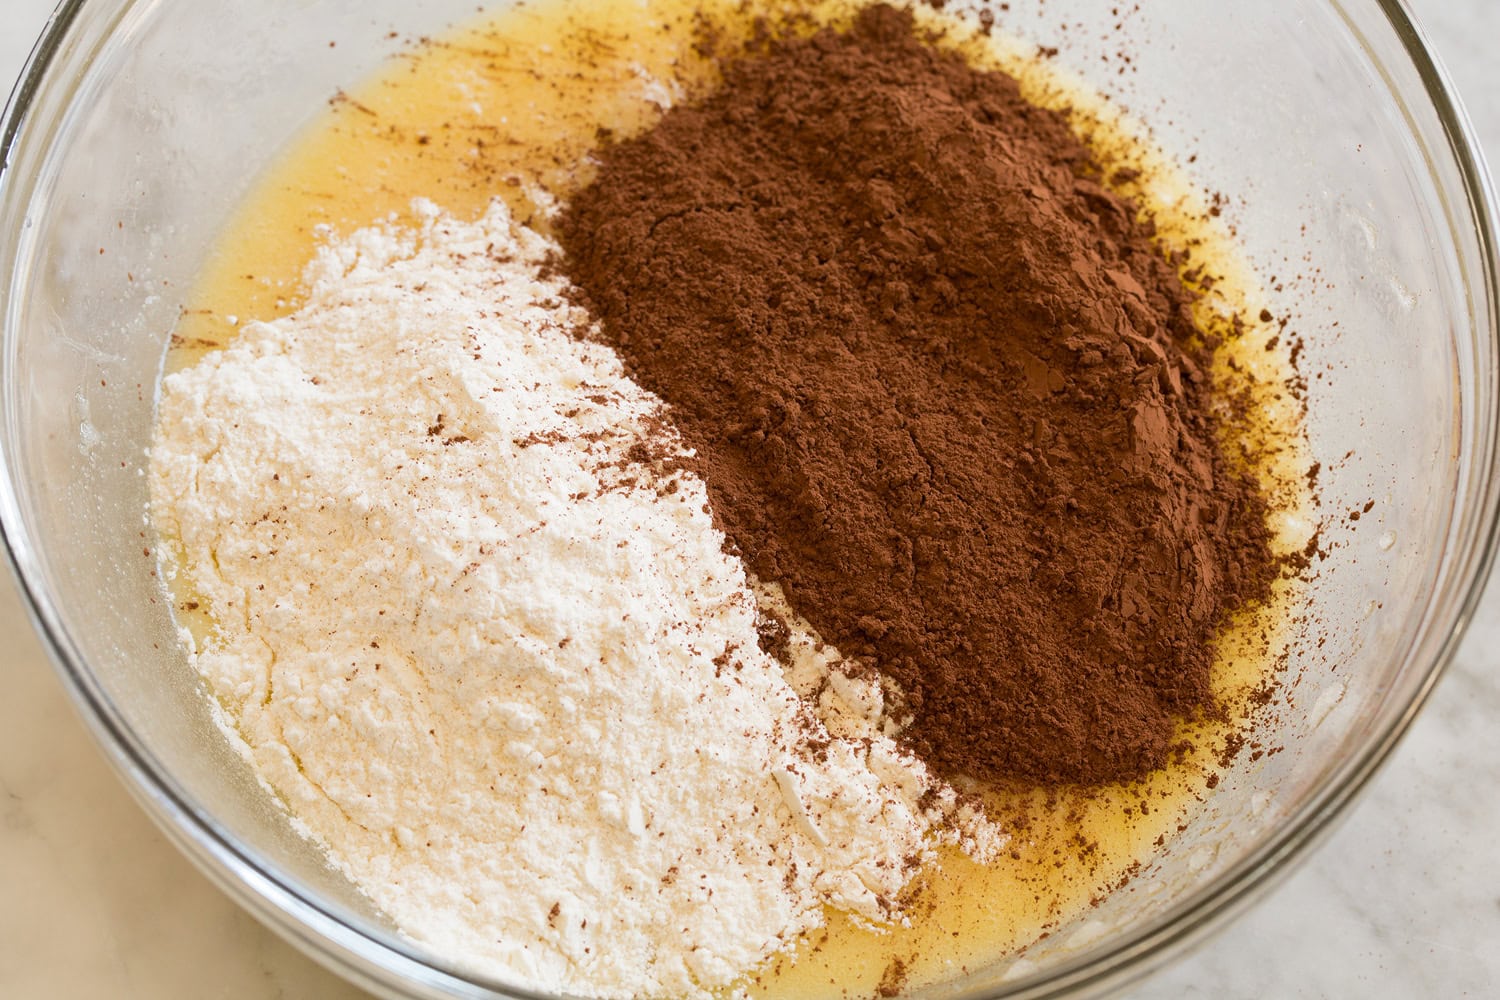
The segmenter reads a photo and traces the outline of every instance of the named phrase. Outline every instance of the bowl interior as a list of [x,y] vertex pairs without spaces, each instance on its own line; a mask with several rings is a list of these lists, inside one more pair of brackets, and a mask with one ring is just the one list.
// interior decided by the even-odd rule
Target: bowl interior
[[[979,971],[938,993],[1041,992],[1041,980],[1087,989],[1146,967],[1276,867],[1344,801],[1386,749],[1433,678],[1486,561],[1494,502],[1495,308],[1488,215],[1450,108],[1405,28],[1377,3],[1276,0],[1250,5],[1168,0],[1119,16],[1112,0],[1056,0],[1001,15],[1001,30],[1061,49],[1057,61],[1151,125],[1155,140],[1205,189],[1229,196],[1227,219],[1266,286],[1266,302],[1302,339],[1311,457],[1319,463],[1323,551],[1297,622],[1275,755],[1244,755],[1184,831],[1130,886],[1017,962]],[[164,348],[200,263],[236,200],[337,89],[363,79],[407,37],[429,34],[473,14],[468,0],[272,0],[251,6],[219,0],[102,1],[65,9],[41,78],[20,93],[9,119],[18,128],[0,190],[4,315],[0,510],[16,564],[63,672],[136,789],[216,877],[307,946],[381,981],[406,976],[434,994],[470,990],[411,946],[297,835],[220,733],[177,638],[144,516],[146,451]]]

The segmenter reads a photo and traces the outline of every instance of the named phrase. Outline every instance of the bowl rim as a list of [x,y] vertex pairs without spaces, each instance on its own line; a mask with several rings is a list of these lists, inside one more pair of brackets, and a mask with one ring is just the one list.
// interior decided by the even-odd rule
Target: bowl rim
[[[300,950],[362,988],[386,996],[401,996],[392,975],[402,977],[401,989],[418,989],[423,996],[506,996],[549,1000],[550,994],[469,975],[394,934],[340,914],[336,908],[303,892],[300,883],[264,860],[208,817],[136,736],[85,667],[35,570],[31,542],[20,508],[8,442],[0,440],[0,541],[24,608],[78,714],[135,799],[175,845],[227,895]],[[1448,628],[1409,703],[1340,771],[1332,772],[1280,829],[1214,879],[1194,889],[1183,901],[1108,945],[1088,947],[1051,970],[1018,978],[990,997],[1056,997],[1123,985],[1184,954],[1190,945],[1217,930],[1288,875],[1331,830],[1391,754],[1451,662],[1484,591],[1500,542],[1500,432],[1494,405],[1476,429],[1482,445],[1474,505],[1455,525],[1470,528],[1472,543],[1452,556],[1460,562],[1449,620],[1434,623]],[[1476,322],[1488,321],[1490,347],[1500,349],[1500,202],[1473,129],[1445,71],[1403,0],[1373,0],[1418,75],[1462,180],[1462,205],[1474,226],[1479,266],[1472,277],[1486,286],[1487,316],[1474,312]],[[13,151],[29,123],[30,112],[83,9],[100,0],[62,0],[50,18],[0,116],[0,203],[10,187]],[[9,316],[10,272],[0,286],[0,323]],[[1492,399],[1500,399],[1500,365],[1475,377],[1490,376]],[[17,235],[9,232],[0,259],[6,266]],[[1345,21],[1344,0],[1325,0]],[[137,0],[117,0],[117,13],[132,7]]]

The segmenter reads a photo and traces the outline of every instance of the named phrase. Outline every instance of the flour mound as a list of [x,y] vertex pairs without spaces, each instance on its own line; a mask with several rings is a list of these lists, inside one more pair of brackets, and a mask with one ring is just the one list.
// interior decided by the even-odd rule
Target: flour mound
[[901,920],[897,898],[919,863],[946,841],[985,857],[1004,839],[894,743],[879,686],[834,672],[836,655],[796,622],[787,669],[756,643],[762,601],[713,525],[703,484],[665,460],[682,452],[661,402],[627,379],[613,350],[587,337],[591,321],[541,267],[555,245],[515,223],[499,204],[470,224],[421,205],[418,228],[374,227],[325,245],[311,269],[307,304],[285,320],[250,324],[230,347],[164,379],[151,464],[152,518],[166,545],[177,594],[199,602],[215,624],[190,650],[250,762],[304,830],[404,933],[464,967],[531,987],[606,996],[697,995],[732,982],[822,922],[825,904],[874,922]]

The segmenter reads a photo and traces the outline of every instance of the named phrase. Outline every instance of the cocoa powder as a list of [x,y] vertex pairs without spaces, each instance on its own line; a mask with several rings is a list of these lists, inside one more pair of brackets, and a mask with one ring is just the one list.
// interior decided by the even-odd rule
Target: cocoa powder
[[1232,611],[1265,596],[1274,573],[1263,498],[1254,480],[1225,460],[1208,372],[1214,345],[1193,326],[1189,295],[1134,205],[1103,187],[1099,169],[1062,115],[1027,103],[1010,76],[980,70],[918,38],[911,14],[879,5],[862,11],[848,31],[765,39],[723,67],[723,84],[703,100],[671,109],[649,133],[604,148],[597,180],[570,201],[559,224],[566,270],[636,379],[666,400],[707,484],[716,517],[755,575],[783,584],[795,608],[844,652],[891,675],[905,691],[914,719],[905,739],[940,772],[1002,783],[1091,785],[1138,778],[1169,760],[1180,719],[1216,710],[1209,680],[1216,634]]

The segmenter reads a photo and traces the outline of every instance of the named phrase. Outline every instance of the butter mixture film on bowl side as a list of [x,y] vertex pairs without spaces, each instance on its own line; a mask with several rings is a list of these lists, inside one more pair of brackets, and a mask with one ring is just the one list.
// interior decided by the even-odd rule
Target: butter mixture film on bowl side
[[855,1],[543,0],[413,43],[381,74],[343,90],[234,211],[171,340],[150,455],[150,511],[182,637],[224,732],[296,827],[404,936],[457,969],[530,989],[602,997],[893,995],[1013,961],[1133,878],[1213,790],[1271,703],[1302,576],[1319,550],[1301,418],[1295,340],[1269,312],[1216,207],[1116,109],[984,17]]

